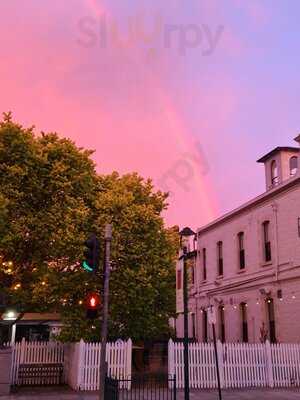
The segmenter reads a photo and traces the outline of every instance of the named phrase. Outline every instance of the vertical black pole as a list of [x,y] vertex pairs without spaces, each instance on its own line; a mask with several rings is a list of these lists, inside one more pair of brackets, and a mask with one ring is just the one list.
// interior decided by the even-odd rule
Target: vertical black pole
[[221,386],[220,381],[220,375],[219,366],[217,350],[216,335],[215,329],[215,325],[216,324],[212,323],[213,337],[214,346],[215,358],[216,364],[217,376],[218,390],[219,396],[219,400],[222,400]]
[[173,395],[173,400],[176,400],[176,395],[177,393],[176,388],[177,390],[176,386],[177,384],[176,379],[176,375],[174,375],[174,380]]
[[101,350],[100,357],[99,386],[99,400],[104,400],[104,393],[105,379],[107,371],[106,360],[106,349],[108,326],[108,317],[109,307],[108,309],[109,301],[109,289],[110,267],[110,249],[112,233],[112,227],[108,223],[105,227],[105,262],[104,279],[103,302],[102,324],[101,329]]
[[188,286],[186,258],[186,254],[183,254],[183,291],[184,313],[184,400],[189,400],[189,359],[188,348],[189,344],[188,327]]

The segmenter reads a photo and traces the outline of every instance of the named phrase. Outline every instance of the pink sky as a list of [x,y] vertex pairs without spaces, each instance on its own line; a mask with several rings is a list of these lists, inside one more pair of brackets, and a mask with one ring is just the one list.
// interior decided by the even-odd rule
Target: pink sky
[[[298,81],[299,59],[292,44],[298,29],[296,20],[291,19],[292,10],[282,5],[273,6],[270,0],[245,2],[233,0],[223,7],[216,0],[192,1],[188,5],[178,1],[162,4],[155,0],[150,5],[145,0],[135,4],[130,0],[110,2],[99,0],[73,0],[69,2],[29,0],[22,3],[16,0],[0,4],[1,57],[0,72],[0,111],[13,110],[14,118],[26,126],[35,124],[38,130],[56,131],[62,136],[71,137],[78,145],[97,150],[94,157],[99,172],[107,173],[116,170],[122,173],[136,171],[146,178],[151,176],[157,188],[171,191],[169,209],[166,215],[167,224],[190,225],[195,229],[264,190],[263,171],[255,162],[257,158],[277,145],[290,145],[298,129]],[[159,17],[162,21],[157,34],[146,41],[135,35],[128,44],[128,18],[139,22],[145,33],[151,33]],[[188,41],[195,44],[194,35],[197,29],[199,42],[194,47],[182,48],[178,32],[186,32],[190,26]],[[205,29],[212,36],[221,28],[219,40],[211,54],[203,55],[209,44]],[[172,24],[180,29],[172,38],[171,47],[166,48],[163,35]],[[101,47],[100,17],[105,15],[107,34],[106,48]],[[115,20],[119,32],[118,41],[114,40],[110,33]],[[88,30],[83,27],[84,21],[88,21]]]

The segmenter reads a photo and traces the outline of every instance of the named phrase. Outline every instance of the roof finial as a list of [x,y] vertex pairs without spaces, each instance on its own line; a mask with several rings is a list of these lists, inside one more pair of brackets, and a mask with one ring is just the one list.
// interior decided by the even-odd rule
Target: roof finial
[[293,139],[300,144],[300,134],[295,138]]

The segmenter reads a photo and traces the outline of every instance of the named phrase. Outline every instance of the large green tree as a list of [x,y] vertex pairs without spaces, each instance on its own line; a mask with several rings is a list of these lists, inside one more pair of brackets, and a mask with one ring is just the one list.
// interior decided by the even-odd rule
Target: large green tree
[[120,177],[116,172],[105,177],[96,173],[95,166],[90,157],[92,152],[76,147],[74,143],[53,133],[34,135],[34,128],[26,129],[12,121],[11,114],[5,114],[0,126],[0,253],[2,258],[0,268],[1,290],[9,295],[9,301],[23,311],[56,311],[61,313],[64,323],[61,340],[95,339],[99,338],[99,320],[91,327],[90,321],[85,320],[84,299],[89,290],[102,290],[102,280],[100,275],[94,276],[82,270],[80,263],[82,259],[83,243],[91,231],[103,239],[103,230],[105,223],[113,223],[111,292],[110,301],[110,337],[131,337],[135,339],[146,339],[158,337],[168,333],[168,318],[174,314],[175,292],[174,262],[177,246],[177,229],[166,229],[162,215],[167,206],[167,194],[155,191],[150,180],[146,181],[134,173]]

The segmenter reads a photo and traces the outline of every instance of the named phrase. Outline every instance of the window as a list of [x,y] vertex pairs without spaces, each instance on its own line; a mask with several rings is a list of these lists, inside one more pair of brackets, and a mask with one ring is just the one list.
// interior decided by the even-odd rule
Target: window
[[290,175],[292,176],[296,175],[298,168],[298,158],[296,156],[292,156],[294,157],[291,157],[289,161],[290,171]]
[[267,311],[269,327],[269,338],[271,343],[275,343],[276,341],[276,337],[275,320],[275,316],[274,303],[272,298],[269,298],[266,300],[267,304]]
[[269,221],[265,221],[263,224],[263,231],[264,249],[264,258],[265,262],[267,262],[271,261],[272,256],[271,255],[271,249],[270,234],[269,229],[270,231],[270,223]]
[[244,269],[245,267],[245,257],[244,240],[244,233],[242,232],[241,231],[238,235],[238,249],[239,263],[239,267],[240,269]]
[[182,272],[183,271],[179,270],[177,272],[177,288],[178,290],[182,289]]
[[203,252],[202,250],[203,256],[203,280],[206,280],[207,278],[207,273],[206,258],[206,248],[203,248]]
[[207,311],[205,308],[203,311],[202,309],[203,327],[203,342],[207,343],[208,341],[208,318]]
[[247,343],[248,341],[248,331],[247,312],[247,304],[243,302],[243,303],[240,304],[241,320],[242,324],[241,329],[242,327],[242,342]]
[[273,160],[271,164],[271,181],[273,186],[276,186],[279,182],[278,171],[277,164],[275,160]]
[[218,275],[221,276],[223,275],[223,244],[221,241],[217,243],[217,250],[218,268]]
[[196,337],[196,326],[195,315],[193,312],[191,315],[192,331],[192,338],[195,339]]
[[224,311],[225,309],[223,305],[219,306],[219,337],[221,342],[224,343],[225,341],[225,315]]

